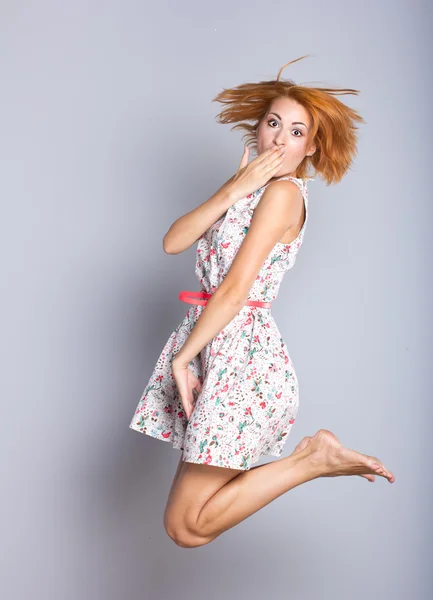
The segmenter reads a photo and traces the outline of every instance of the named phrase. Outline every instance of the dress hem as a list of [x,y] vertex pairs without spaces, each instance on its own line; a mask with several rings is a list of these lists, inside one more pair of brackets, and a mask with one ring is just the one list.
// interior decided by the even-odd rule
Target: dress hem
[[[273,452],[267,452],[262,454],[255,460],[251,462],[247,468],[243,468],[236,466],[217,465],[210,462],[193,460],[182,457],[183,462],[188,462],[196,464],[204,464],[212,466],[217,466],[223,468],[230,468],[242,471],[247,471],[257,462],[264,456],[270,456],[281,457],[283,450],[279,453]],[[129,427],[132,430],[142,434],[164,442],[171,443],[173,448],[179,450],[183,453],[183,448],[178,444],[177,444],[171,439],[156,435],[147,431],[143,431],[130,424]]]

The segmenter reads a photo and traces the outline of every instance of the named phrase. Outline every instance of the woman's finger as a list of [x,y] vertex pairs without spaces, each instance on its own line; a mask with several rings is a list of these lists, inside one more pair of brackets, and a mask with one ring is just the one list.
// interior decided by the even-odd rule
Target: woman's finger
[[271,160],[272,161],[267,164],[263,164],[262,167],[264,171],[264,175],[266,176],[271,173],[279,169],[281,166],[283,162],[285,157],[284,155],[280,155]]
[[279,167],[285,158],[285,154],[282,152],[275,152],[276,156],[271,156],[269,160],[261,166],[267,171],[271,171],[269,170],[275,169],[275,167]]
[[268,164],[265,166],[273,166],[277,163],[281,161],[282,158],[284,160],[285,155],[285,151],[284,149],[280,149],[272,153],[271,156],[267,157],[266,161],[264,162]]
[[266,162],[269,160],[272,160],[281,153],[279,151],[276,147],[273,147],[260,154],[255,160],[259,164]]
[[249,150],[247,146],[244,146],[244,151],[238,170],[239,171],[244,168],[248,164]]
[[193,402],[192,393],[190,395],[187,391],[180,393],[182,406],[187,417],[189,419],[190,416],[192,411]]

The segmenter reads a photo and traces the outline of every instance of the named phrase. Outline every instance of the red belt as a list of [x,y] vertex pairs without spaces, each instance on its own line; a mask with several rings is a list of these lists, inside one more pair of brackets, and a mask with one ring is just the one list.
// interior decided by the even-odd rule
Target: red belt
[[[183,290],[179,294],[179,300],[190,304],[207,305],[207,300],[213,295],[210,293],[208,293],[203,290],[199,291],[200,292]],[[272,304],[271,302],[266,302],[251,300],[247,300],[245,304],[251,306],[266,308],[270,308]],[[190,299],[188,298],[193,297]]]

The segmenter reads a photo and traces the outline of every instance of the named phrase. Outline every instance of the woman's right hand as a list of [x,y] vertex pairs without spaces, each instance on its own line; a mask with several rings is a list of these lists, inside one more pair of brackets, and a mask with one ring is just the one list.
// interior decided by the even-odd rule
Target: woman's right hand
[[241,199],[254,192],[265,185],[279,170],[284,159],[284,150],[280,149],[272,148],[264,152],[248,163],[249,153],[249,148],[244,145],[244,152],[237,172],[229,181],[230,190],[234,198]]

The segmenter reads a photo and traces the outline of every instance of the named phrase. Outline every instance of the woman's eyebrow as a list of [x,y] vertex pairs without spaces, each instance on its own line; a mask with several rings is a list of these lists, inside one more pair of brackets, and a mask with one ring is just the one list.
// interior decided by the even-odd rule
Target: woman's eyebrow
[[[304,123],[300,122],[292,122],[292,125],[297,124],[305,126],[308,131],[308,128]],[[276,115],[282,122],[282,119],[277,113],[273,112],[268,114],[272,114]]]

